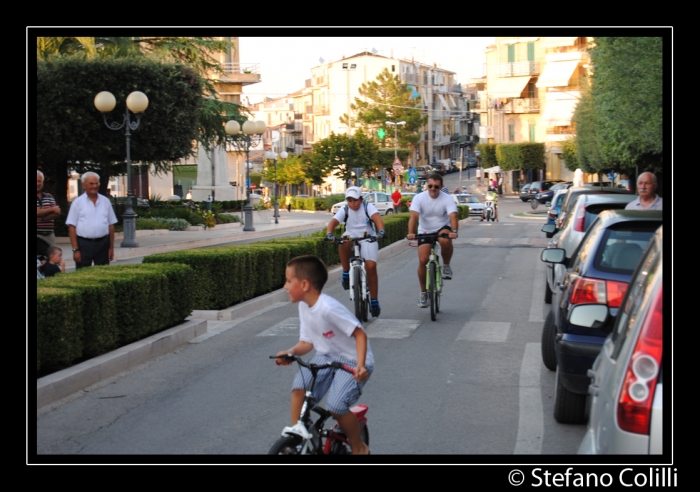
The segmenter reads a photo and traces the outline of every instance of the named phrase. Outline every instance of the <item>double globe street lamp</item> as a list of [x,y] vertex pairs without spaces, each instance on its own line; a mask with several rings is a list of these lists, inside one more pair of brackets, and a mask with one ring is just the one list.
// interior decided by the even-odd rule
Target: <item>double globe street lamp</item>
[[237,149],[245,152],[246,158],[246,193],[247,201],[244,207],[244,226],[243,231],[255,231],[253,224],[253,209],[250,200],[249,152],[251,147],[256,145],[262,140],[262,136],[266,129],[266,124],[262,121],[245,121],[242,126],[235,120],[229,120],[225,125],[225,130],[228,135],[233,136],[239,136],[242,129],[243,137],[230,139],[231,144]]
[[[105,124],[110,130],[119,130],[125,127],[126,143],[127,173],[127,192],[126,211],[122,214],[124,231],[124,237],[121,247],[139,247],[135,240],[135,220],[137,215],[132,208],[131,166],[130,151],[130,145],[131,131],[135,131],[139,126],[143,112],[147,109],[149,101],[146,95],[138,90],[130,93],[126,100],[126,106],[124,118],[121,123],[115,122],[109,123],[107,120],[107,113],[111,112],[116,105],[116,99],[113,94],[107,91],[102,91],[95,96],[94,103],[95,107],[102,113]],[[130,111],[134,113],[135,117],[135,121],[131,121],[130,115]]]
[[[277,160],[278,154],[273,151],[267,151],[264,155],[264,159],[268,159],[273,161],[274,169],[275,192],[274,208],[274,212],[275,224],[278,224],[279,212],[279,204],[278,200],[279,194],[279,187],[277,179]],[[278,155],[283,161],[287,159],[288,155],[287,151],[283,151]]]

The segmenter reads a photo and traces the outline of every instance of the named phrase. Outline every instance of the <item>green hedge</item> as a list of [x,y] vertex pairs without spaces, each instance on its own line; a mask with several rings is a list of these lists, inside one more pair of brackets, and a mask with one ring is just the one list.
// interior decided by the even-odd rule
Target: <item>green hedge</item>
[[104,266],[79,269],[70,274],[54,276],[37,282],[37,372],[44,374],[72,365],[84,359],[96,356],[181,323],[193,310],[191,285],[192,269],[183,264],[135,265]]

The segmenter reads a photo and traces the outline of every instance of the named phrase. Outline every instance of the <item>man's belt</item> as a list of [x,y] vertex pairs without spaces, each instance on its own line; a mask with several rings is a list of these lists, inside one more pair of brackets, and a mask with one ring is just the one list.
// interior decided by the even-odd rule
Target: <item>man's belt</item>
[[52,231],[37,231],[37,234],[40,235],[46,236],[51,235],[55,232]]
[[105,236],[104,236],[97,238],[86,238],[81,236],[77,236],[78,239],[81,239],[87,241],[95,242],[100,241],[108,237],[106,234]]

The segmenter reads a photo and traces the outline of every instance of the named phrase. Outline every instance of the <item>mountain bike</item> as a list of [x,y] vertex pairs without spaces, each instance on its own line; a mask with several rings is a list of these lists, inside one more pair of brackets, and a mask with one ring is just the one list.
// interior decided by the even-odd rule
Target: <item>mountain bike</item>
[[335,244],[342,244],[348,242],[353,242],[353,254],[349,260],[350,264],[349,277],[349,287],[350,300],[354,302],[355,310],[355,316],[361,321],[366,323],[369,319],[371,297],[367,280],[367,275],[365,267],[365,261],[361,256],[360,241],[376,242],[376,236],[371,236],[366,238],[348,237],[334,240]]
[[442,293],[442,269],[440,262],[438,237],[450,238],[447,233],[428,233],[426,234],[415,234],[415,240],[425,239],[429,241],[431,248],[429,256],[429,260],[426,265],[427,269],[426,276],[426,290],[428,293],[431,317],[432,322],[436,320],[436,314],[439,313],[440,297]]
[[[283,427],[282,436],[271,447],[268,454],[275,455],[281,454],[302,455],[312,454],[325,455],[352,454],[348,439],[341,429],[338,423],[331,427],[325,427],[326,421],[332,417],[331,412],[320,406],[313,396],[313,392],[319,370],[330,368],[334,368],[354,374],[354,368],[337,362],[319,365],[306,363],[298,356],[287,354],[285,357],[270,356],[271,359],[282,358],[295,361],[301,366],[310,370],[312,376],[309,387],[306,391],[299,421],[292,426]],[[365,444],[369,445],[369,437],[366,414],[369,406],[362,404],[358,404],[350,408],[351,412],[357,417],[359,423],[361,439]],[[314,421],[311,416],[311,412],[318,414],[318,418]]]

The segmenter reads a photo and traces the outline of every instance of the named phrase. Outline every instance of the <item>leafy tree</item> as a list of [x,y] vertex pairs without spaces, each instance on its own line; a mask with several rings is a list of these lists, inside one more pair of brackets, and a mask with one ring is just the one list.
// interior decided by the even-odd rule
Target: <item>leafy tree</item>
[[[606,166],[602,162],[599,150],[599,138],[596,131],[596,123],[594,113],[594,100],[589,86],[584,86],[582,92],[581,97],[574,113],[572,120],[576,126],[576,159],[581,170],[587,173],[594,173],[601,167]],[[568,159],[566,162],[568,167]]]
[[576,169],[580,167],[577,157],[577,142],[576,138],[571,138],[562,142],[562,158],[564,161],[565,167],[571,171],[575,171]]
[[475,148],[476,150],[480,151],[480,158],[481,166],[485,168],[493,167],[499,164],[496,152],[497,144],[489,143],[478,143]]
[[499,166],[504,170],[516,170],[539,169],[543,168],[544,156],[544,144],[535,142],[520,142],[522,143],[502,144],[497,144],[496,153]]
[[110,90],[118,103],[107,119],[121,124],[128,94],[137,89],[149,96],[149,104],[138,129],[131,134],[131,160],[155,165],[157,170],[165,170],[175,161],[192,154],[195,148],[191,143],[198,138],[198,122],[202,100],[202,84],[198,75],[186,66],[161,62],[147,59],[121,59],[87,60],[74,56],[57,56],[37,63],[37,102],[36,123],[37,165],[56,187],[52,191],[61,205],[66,203],[66,186],[69,168],[81,173],[90,170],[100,172],[102,185],[106,186],[109,175],[125,174],[126,143],[124,130],[111,131],[105,127],[102,114],[94,107],[94,98],[101,90]]
[[663,93],[662,76],[663,70],[662,37],[598,37],[589,51],[594,69],[592,77],[591,91],[593,107],[593,118],[602,165],[623,170],[631,170],[637,164],[641,169],[661,170],[663,159]]
[[376,170],[378,163],[378,147],[375,141],[367,136],[360,128],[351,138],[345,134],[332,134],[313,146],[313,155],[311,159],[316,169],[325,171],[325,175],[332,174],[344,180],[350,179],[354,176],[352,168],[359,167],[365,170]]
[[297,156],[291,156],[284,161],[280,170],[280,165],[278,160],[278,179],[281,183],[288,184],[297,185],[307,181],[307,177],[304,168],[302,160]]
[[[427,123],[428,117],[421,114],[420,110],[414,107],[421,102],[421,98],[411,99],[412,93],[407,84],[400,82],[398,75],[392,75],[386,68],[377,76],[377,80],[363,83],[358,90],[361,97],[355,98],[355,103],[350,105],[353,115],[350,123],[353,128],[356,123],[371,136],[381,127],[385,128],[386,138],[381,141],[381,147],[387,147],[387,141],[394,142],[394,128],[386,126],[386,121],[406,121],[406,125],[397,126],[398,147],[404,147],[416,144],[420,139],[419,130]],[[340,117],[341,123],[348,124],[348,118],[346,114]]]

